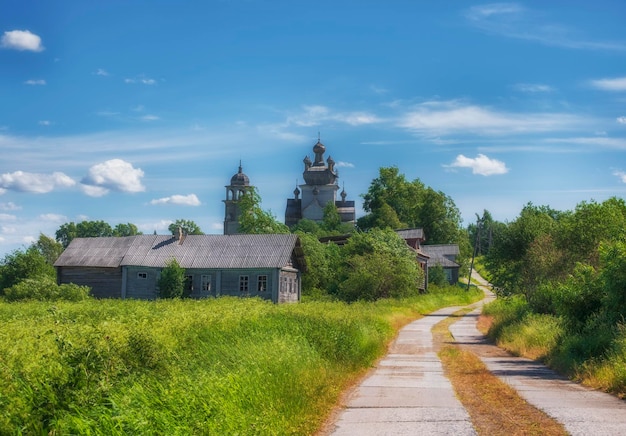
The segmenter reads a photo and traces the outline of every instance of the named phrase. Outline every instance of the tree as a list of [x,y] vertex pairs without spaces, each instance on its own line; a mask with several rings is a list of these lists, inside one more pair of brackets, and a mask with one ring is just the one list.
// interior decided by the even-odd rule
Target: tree
[[114,236],[113,230],[109,224],[101,220],[99,221],[83,221],[77,224],[73,222],[63,224],[56,232],[56,240],[62,244],[63,248],[67,247],[73,239],[77,237],[81,238],[94,237],[107,237]]
[[338,268],[341,263],[341,258],[340,247],[332,243],[321,243],[315,234],[298,232],[307,265],[307,271],[302,274],[302,290],[304,295],[316,295],[332,293],[336,290],[339,270]]
[[251,187],[239,200],[238,204],[240,212],[239,221],[239,232],[246,234],[283,234],[290,233],[289,229],[285,224],[278,222],[275,216],[269,211],[264,211],[261,207],[261,198],[256,189]]
[[204,234],[196,223],[190,220],[181,219],[177,219],[177,220],[168,226],[168,230],[170,231],[172,235],[177,235],[179,231],[179,228],[182,229],[183,233],[187,235],[200,235]]
[[158,281],[159,295],[160,298],[181,298],[184,292],[185,276],[185,271],[179,264],[176,259],[173,258],[168,261],[166,265],[161,272],[161,275]]
[[18,250],[6,255],[0,263],[0,293],[3,293],[5,289],[15,285],[26,279],[36,279],[46,277],[57,279],[54,268],[34,245],[24,251]]
[[372,301],[382,298],[397,297],[404,297],[419,293],[419,285],[423,280],[423,273],[417,263],[415,254],[393,230],[387,229],[373,229],[367,233],[354,233],[342,249],[343,267],[340,273],[340,281],[338,285],[338,296],[345,301],[365,300]]
[[43,256],[48,264],[53,265],[63,251],[63,245],[52,238],[40,233],[38,240],[33,244],[37,249]]
[[120,237],[132,236],[137,235],[143,234],[138,229],[136,225],[131,223],[121,223],[116,225],[113,231],[113,236]]
[[367,192],[363,197],[364,201],[363,208],[368,214],[357,221],[358,227],[363,230],[374,228],[387,228],[396,229],[402,227],[423,227],[428,244],[438,244],[459,243],[463,234],[459,232],[461,228],[461,217],[458,209],[451,198],[442,192],[425,186],[418,178],[410,182],[399,171],[397,167],[385,167],[379,169],[379,177],[373,180]]

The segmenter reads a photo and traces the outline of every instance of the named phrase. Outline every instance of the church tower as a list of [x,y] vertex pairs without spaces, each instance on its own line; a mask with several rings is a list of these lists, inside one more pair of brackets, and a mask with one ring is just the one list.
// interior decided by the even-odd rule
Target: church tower
[[224,200],[225,206],[224,233],[226,235],[230,235],[239,233],[239,215],[240,217],[239,201],[247,192],[253,189],[247,175],[243,173],[241,163],[241,161],[237,173],[231,177],[230,185],[226,186],[226,199]]
[[329,156],[324,162],[324,155],[326,148],[319,140],[313,147],[314,157],[312,162],[308,155],[303,159],[304,167],[303,177],[305,182],[294,190],[295,199],[288,199],[285,215],[285,225],[290,226],[295,225],[300,219],[304,218],[319,222],[323,219],[324,208],[328,202],[334,202],[344,223],[355,223],[355,212],[354,201],[346,201],[346,194],[344,189],[341,193],[341,200],[337,200],[337,192],[339,188],[337,184],[338,174],[335,168],[335,161]]

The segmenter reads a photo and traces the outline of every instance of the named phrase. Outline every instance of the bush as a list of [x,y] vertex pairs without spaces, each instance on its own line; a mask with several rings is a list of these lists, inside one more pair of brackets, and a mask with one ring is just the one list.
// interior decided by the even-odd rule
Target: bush
[[159,293],[159,298],[181,298],[184,292],[185,276],[185,271],[173,257],[163,269],[160,277],[158,281]]
[[28,278],[4,290],[6,300],[11,302],[23,300],[56,301],[60,300],[71,301],[81,301],[90,297],[90,288],[87,286],[81,286],[74,284],[67,284],[57,285],[55,281],[49,277]]
[[429,284],[432,284],[443,287],[449,284],[444,271],[443,267],[440,265],[436,265],[428,268],[428,280]]

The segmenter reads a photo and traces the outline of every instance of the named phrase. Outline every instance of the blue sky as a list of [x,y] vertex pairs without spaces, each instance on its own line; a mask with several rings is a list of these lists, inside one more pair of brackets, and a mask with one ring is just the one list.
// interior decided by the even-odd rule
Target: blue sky
[[499,221],[513,220],[526,202],[566,210],[584,200],[626,197],[626,5],[621,1],[516,2],[510,3],[337,0],[306,1],[292,0],[44,2],[0,0],[0,254],[25,246],[43,233],[51,236],[63,222],[87,220],[136,223],[143,232],[166,233],[168,224],[179,218],[194,220],[206,233],[222,233],[224,188],[242,160],[243,169],[261,194],[263,205],[282,221],[287,200],[302,180],[303,160],[320,136],[338,166],[341,184],[360,209],[361,197],[382,166],[396,165],[410,181],[416,178],[453,198],[467,224],[485,208]]

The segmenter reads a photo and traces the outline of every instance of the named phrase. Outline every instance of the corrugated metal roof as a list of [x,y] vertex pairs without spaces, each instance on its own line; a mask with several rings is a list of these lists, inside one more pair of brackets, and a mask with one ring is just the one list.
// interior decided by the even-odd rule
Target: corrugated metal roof
[[422,245],[421,247],[422,251],[430,257],[429,264],[434,265],[438,264],[444,267],[457,267],[460,265],[452,260],[460,253],[458,244],[441,244],[439,245]]
[[55,266],[111,267],[126,266],[164,267],[170,259],[175,258],[182,268],[207,268],[212,269],[235,268],[280,268],[290,263],[293,251],[301,265],[297,265],[300,269],[304,268],[303,256],[297,235],[285,234],[273,235],[188,235],[183,238],[182,242],[170,235],[143,235],[127,237],[81,238],[74,239],[55,263]]
[[424,239],[424,233],[422,228],[411,228],[407,229],[398,229],[394,231],[402,238],[406,240],[407,239]]

